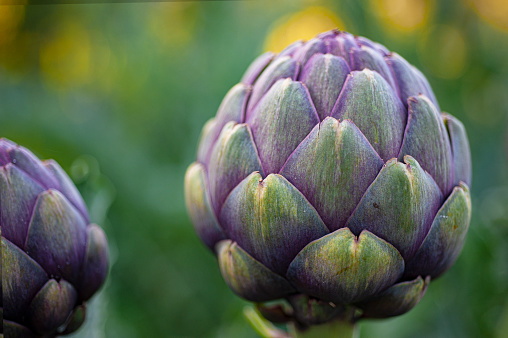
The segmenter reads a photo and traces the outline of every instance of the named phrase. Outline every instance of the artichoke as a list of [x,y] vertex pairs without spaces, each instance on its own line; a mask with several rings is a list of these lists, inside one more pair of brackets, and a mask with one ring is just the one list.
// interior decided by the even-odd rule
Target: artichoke
[[87,209],[78,191],[61,167],[53,160],[41,161],[28,150],[2,137],[0,141],[0,212],[2,255],[2,282],[1,280],[3,323],[2,332],[8,337],[52,336],[74,332],[85,320],[86,302],[104,282],[108,269],[108,248],[105,235],[101,228],[90,222]]
[[[420,301],[430,281],[445,272],[456,260],[462,248],[469,225],[471,213],[469,186],[471,182],[471,161],[468,141],[464,125],[452,115],[441,113],[437,100],[425,76],[399,55],[366,38],[335,30],[321,34],[306,42],[295,42],[277,55],[269,52],[258,57],[248,68],[241,81],[228,92],[214,117],[203,128],[196,161],[188,168],[185,179],[186,205],[197,234],[217,256],[223,278],[235,293],[248,300],[260,303],[260,312],[271,321],[291,321],[303,326],[324,323],[348,314],[352,321],[362,318],[381,318],[399,315],[408,311]],[[285,306],[262,303],[283,298]]]

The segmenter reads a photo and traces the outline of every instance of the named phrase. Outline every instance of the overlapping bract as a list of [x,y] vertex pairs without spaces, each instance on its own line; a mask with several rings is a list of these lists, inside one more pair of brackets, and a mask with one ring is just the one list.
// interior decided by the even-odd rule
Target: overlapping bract
[[197,161],[188,168],[185,183],[186,203],[197,233],[211,250],[216,252],[224,279],[234,292],[249,300],[259,302],[285,298],[293,305],[293,313],[280,315],[309,325],[330,320],[346,305],[362,309],[363,317],[380,318],[402,314],[418,303],[432,278],[436,278],[453,264],[461,250],[469,224],[471,205],[468,186],[471,182],[471,161],[468,141],[463,124],[452,116],[441,112],[427,79],[402,57],[363,37],[355,37],[345,32],[331,31],[306,42],[296,42],[279,54],[264,53],[250,65],[241,82],[229,91],[214,118],[205,125],[199,146]]
[[99,288],[105,280],[109,264],[107,243],[105,235],[101,228],[94,224],[90,224],[88,212],[82,198],[71,180],[58,164],[53,160],[41,161],[26,149],[2,137],[0,141],[0,212],[2,259],[2,278],[1,283],[2,295],[3,333],[8,337],[51,336],[70,333],[78,328],[85,319],[86,302]]

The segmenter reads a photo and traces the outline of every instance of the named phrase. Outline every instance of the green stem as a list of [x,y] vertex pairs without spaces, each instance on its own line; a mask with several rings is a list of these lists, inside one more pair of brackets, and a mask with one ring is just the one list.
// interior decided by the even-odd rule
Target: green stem
[[299,328],[295,325],[293,325],[293,336],[296,338],[355,338],[359,337],[359,333],[358,326],[351,322],[345,321],[336,320],[324,324],[308,327],[303,329]]
[[359,338],[359,329],[352,320],[348,320],[344,318],[335,320],[324,324],[307,327],[304,328],[298,325],[292,324],[288,324],[290,331],[289,333],[280,329],[264,318],[262,316],[257,310],[250,306],[246,306],[244,309],[244,315],[259,335],[264,338]]
[[246,306],[243,311],[244,315],[259,335],[264,338],[291,338],[291,336],[284,331],[279,329],[274,325],[270,322],[263,318],[261,314],[257,310],[250,306]]

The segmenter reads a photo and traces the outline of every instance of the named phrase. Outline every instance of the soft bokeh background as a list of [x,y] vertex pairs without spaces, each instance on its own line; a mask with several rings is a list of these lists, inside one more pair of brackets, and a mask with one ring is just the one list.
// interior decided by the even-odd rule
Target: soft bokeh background
[[246,303],[233,295],[223,282],[213,255],[198,241],[186,214],[183,195],[183,173],[194,157],[201,126],[213,116],[227,90],[237,82],[252,59],[266,49],[278,51],[295,39],[310,37],[335,26],[373,39],[404,56],[427,75],[442,108],[460,118],[468,130],[474,163],[473,217],[467,242],[457,263],[446,275],[432,283],[421,303],[412,312],[394,319],[361,323],[362,337],[508,337],[508,18],[507,0],[385,0],[303,1],[280,1],[171,2],[162,3],[23,6],[0,6],[0,134],[33,150],[39,157],[56,159],[69,172],[86,198],[94,220],[103,226],[109,238],[113,263],[107,286],[93,302],[93,311],[80,337],[256,337],[241,313]]

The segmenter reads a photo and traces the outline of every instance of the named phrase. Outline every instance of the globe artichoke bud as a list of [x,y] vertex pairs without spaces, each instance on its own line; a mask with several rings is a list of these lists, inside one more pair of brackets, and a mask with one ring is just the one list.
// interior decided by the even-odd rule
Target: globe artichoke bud
[[471,164],[469,144],[463,124],[451,115],[441,112],[435,96],[425,76],[399,55],[368,39],[337,31],[329,31],[306,42],[295,42],[277,55],[269,52],[258,57],[247,70],[241,81],[227,93],[215,117],[204,125],[196,161],[188,169],[185,180],[186,204],[197,234],[217,256],[221,272],[228,286],[241,297],[259,303],[281,299],[291,308],[261,306],[263,315],[276,321],[284,318],[305,326],[320,324],[353,313],[354,319],[397,316],[408,311],[420,301],[431,279],[437,278],[453,264],[461,251],[470,222],[471,208],[469,188],[471,181]]
[[77,189],[59,165],[53,160],[41,161],[28,150],[2,137],[0,141],[0,209],[2,260],[2,278],[1,282],[3,322],[2,332],[8,337],[52,336],[70,333],[78,328],[85,319],[86,309],[86,301],[95,293],[104,282],[108,269],[108,248],[105,235],[101,228],[90,222],[87,209]]

